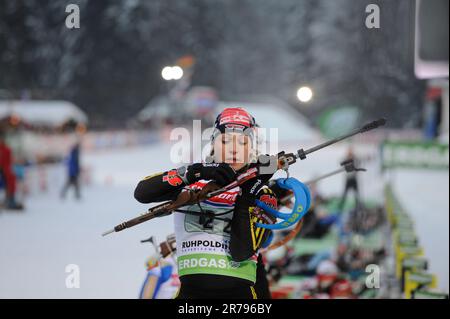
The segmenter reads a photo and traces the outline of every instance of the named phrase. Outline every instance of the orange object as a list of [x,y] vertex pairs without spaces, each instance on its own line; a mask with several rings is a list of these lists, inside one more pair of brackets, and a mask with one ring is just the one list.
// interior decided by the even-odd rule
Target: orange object
[[191,55],[185,55],[178,59],[176,64],[182,68],[187,68],[192,67],[195,63],[195,58]]
[[296,236],[299,232],[301,229],[303,225],[303,219],[299,221],[294,229],[290,231],[290,233],[284,237],[284,238],[279,241],[275,243],[270,245],[267,249],[263,250],[263,252],[267,250],[271,250],[275,249],[284,245],[289,241],[296,237]]

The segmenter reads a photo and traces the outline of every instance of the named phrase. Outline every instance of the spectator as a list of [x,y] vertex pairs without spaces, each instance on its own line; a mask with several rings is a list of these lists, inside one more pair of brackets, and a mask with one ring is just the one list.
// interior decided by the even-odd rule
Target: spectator
[[23,205],[16,202],[15,194],[16,192],[16,178],[14,174],[12,166],[13,162],[13,157],[12,152],[10,148],[5,141],[5,137],[4,132],[0,131],[0,170],[1,178],[5,186],[6,195],[5,202],[5,209],[20,210],[24,209]]
[[75,190],[75,195],[77,199],[81,199],[79,177],[80,173],[80,143],[77,142],[71,150],[68,158],[66,163],[67,163],[68,178],[66,183],[63,188],[61,194],[61,198],[65,198],[67,192],[70,187],[73,186]]

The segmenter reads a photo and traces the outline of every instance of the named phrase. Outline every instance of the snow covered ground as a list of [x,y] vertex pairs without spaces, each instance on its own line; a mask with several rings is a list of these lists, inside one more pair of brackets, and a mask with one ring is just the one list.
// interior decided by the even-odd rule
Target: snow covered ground
[[[115,225],[144,211],[145,207],[134,200],[133,193],[136,183],[148,173],[155,172],[163,168],[163,158],[158,156],[167,152],[163,145],[149,149],[122,150],[111,153],[101,153],[83,158],[83,163],[93,169],[93,184],[82,189],[82,200],[78,203],[73,197],[73,193],[69,193],[65,202],[59,199],[59,190],[64,182],[65,174],[63,167],[56,167],[48,169],[50,188],[47,194],[34,193],[26,202],[27,209],[24,213],[0,212],[0,298],[136,298],[145,275],[145,259],[152,251],[152,246],[138,242],[154,234],[161,241],[172,231],[172,217],[161,219],[156,223],[146,223],[131,230],[101,238],[101,233]],[[80,270],[80,288],[66,289],[66,266],[70,264],[77,264]]]
[[412,217],[415,223],[415,227],[419,240],[420,245],[424,248],[425,255],[428,259],[430,263],[429,268],[429,272],[437,275],[439,289],[448,293],[449,291],[449,179],[449,174],[448,170],[444,171],[439,170],[409,169],[397,169],[392,172],[390,177],[395,193],[403,207]]
[[[65,177],[64,168],[60,166],[48,167],[50,190],[43,195],[35,190],[26,202],[27,208],[23,213],[0,211],[0,298],[136,298],[145,275],[145,260],[151,251],[151,246],[139,243],[141,239],[154,235],[161,241],[172,232],[172,216],[139,225],[131,229],[102,238],[101,233],[145,210],[147,206],[136,202],[133,197],[134,188],[138,180],[148,174],[179,166],[169,161],[171,144],[156,144],[150,146],[85,154],[82,163],[91,170],[91,184],[83,188],[81,201],[77,202],[70,193],[65,201],[60,200],[58,194]],[[291,175],[305,181],[312,177],[336,169],[345,154],[346,148],[344,143],[310,155],[308,159],[292,166]],[[431,266],[447,271],[447,288],[448,284],[448,214],[447,222],[437,225],[428,220],[418,224],[418,230],[427,253],[434,253],[426,244],[430,243],[440,247],[446,246],[447,266],[431,261]],[[377,159],[363,164],[369,171],[361,176],[362,191],[365,198],[381,199],[383,186],[379,175]],[[340,194],[344,180],[342,175],[328,179],[318,187],[326,194]],[[80,288],[66,288],[66,265],[77,264],[80,270]],[[448,213],[448,198],[442,202],[428,202],[423,190],[421,196],[423,206],[428,207],[426,216],[438,216],[445,206]],[[356,149],[358,154],[366,156],[376,155],[376,147],[365,145]],[[301,147],[307,148],[312,145],[281,144],[282,149],[293,151]],[[413,175],[407,174],[405,184],[412,184]],[[417,190],[411,185],[412,194],[416,196]],[[447,228],[438,233],[434,230],[443,228],[445,223]],[[427,237],[419,232],[429,229]],[[436,209],[430,210],[428,205],[432,205]]]

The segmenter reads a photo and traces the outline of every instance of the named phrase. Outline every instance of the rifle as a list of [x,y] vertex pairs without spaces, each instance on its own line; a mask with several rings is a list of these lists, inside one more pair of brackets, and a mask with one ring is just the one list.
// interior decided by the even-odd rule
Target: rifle
[[[240,185],[246,181],[259,176],[259,167],[256,166],[249,169],[237,176],[236,180],[220,189],[213,183],[208,183],[201,192],[194,192],[190,190],[180,193],[176,199],[172,201],[167,201],[150,208],[145,212],[134,218],[119,224],[112,229],[103,233],[102,236],[121,231],[128,228],[135,226],[158,217],[162,217],[170,215],[174,211],[183,206],[194,204],[206,199],[216,196],[224,192],[232,189]],[[338,142],[356,135],[361,134],[379,127],[385,125],[386,119],[382,118],[368,123],[359,128],[355,129],[348,133],[315,146],[306,150],[302,149],[297,150],[295,154],[282,152],[275,155],[277,160],[277,169],[281,169],[287,171],[290,165],[294,164],[298,160],[303,160],[307,158],[307,155],[329,146]]]

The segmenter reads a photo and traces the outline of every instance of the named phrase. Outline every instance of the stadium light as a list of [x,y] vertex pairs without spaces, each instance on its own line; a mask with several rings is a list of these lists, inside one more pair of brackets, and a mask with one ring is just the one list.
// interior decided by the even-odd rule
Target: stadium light
[[313,95],[311,88],[305,86],[300,88],[299,88],[297,92],[297,97],[300,101],[305,103],[310,101],[312,99]]
[[162,78],[167,81],[174,80],[178,80],[182,78],[183,76],[183,70],[181,67],[177,66],[167,66],[162,69],[161,74]]

